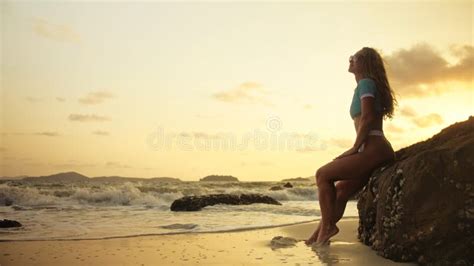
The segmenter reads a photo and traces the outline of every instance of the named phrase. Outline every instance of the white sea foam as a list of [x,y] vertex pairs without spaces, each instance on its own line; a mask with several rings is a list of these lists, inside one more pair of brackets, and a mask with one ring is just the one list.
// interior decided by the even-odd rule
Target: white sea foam
[[28,206],[49,205],[54,204],[58,201],[56,197],[42,192],[36,188],[32,187],[12,187],[5,184],[0,184],[0,205],[9,205],[14,204]]
[[267,182],[259,184],[253,183],[247,184],[243,183],[219,184],[209,184],[200,182],[196,182],[178,185],[173,184],[161,185],[163,184],[136,182],[127,182],[117,183],[110,184],[98,184],[94,183],[86,184],[72,184],[61,186],[50,186],[25,183],[20,186],[10,186],[7,184],[0,184],[0,205],[34,206],[49,205],[64,205],[77,204],[107,206],[120,206],[139,205],[160,208],[164,206],[168,206],[175,200],[183,196],[196,195],[203,195],[219,193],[240,194],[257,193],[267,195],[279,201],[293,201],[316,200],[317,196],[315,187],[311,186],[297,186],[275,191],[270,190],[272,183]]
[[99,205],[117,205],[121,206],[136,205],[140,205],[152,207],[161,207],[165,206],[168,207],[174,200],[183,196],[182,193],[159,193],[151,191],[149,192],[143,192],[130,182],[126,182],[125,184],[118,186],[110,186],[101,188],[99,191],[95,191],[88,188],[78,188],[70,198],[73,199],[80,203]]

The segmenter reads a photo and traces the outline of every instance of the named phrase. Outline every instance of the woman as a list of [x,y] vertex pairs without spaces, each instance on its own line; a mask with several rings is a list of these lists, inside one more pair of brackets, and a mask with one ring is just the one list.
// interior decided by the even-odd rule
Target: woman
[[[363,187],[367,182],[373,170],[385,163],[394,159],[394,151],[383,133],[383,119],[392,117],[396,100],[388,81],[383,61],[379,53],[373,48],[365,47],[349,58],[350,65],[348,71],[354,74],[357,84],[350,109],[350,114],[354,122],[357,135],[354,146],[317,170],[316,177],[321,215],[321,220],[319,226],[310,238],[304,242],[307,244],[324,244],[339,231],[336,224],[343,215],[348,199]],[[334,181],[338,181],[335,186]]]

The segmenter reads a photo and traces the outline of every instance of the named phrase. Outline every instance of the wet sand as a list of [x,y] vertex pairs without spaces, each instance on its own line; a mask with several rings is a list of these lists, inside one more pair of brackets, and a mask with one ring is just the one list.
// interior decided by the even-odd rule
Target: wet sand
[[[416,265],[404,263],[396,263],[376,255],[375,251],[359,242],[357,238],[358,218],[345,218],[338,223],[339,233],[331,239],[330,245],[317,247],[306,246],[303,241],[315,230],[316,222],[263,229],[231,232],[178,234],[170,235],[146,236],[97,240],[37,241],[24,241],[0,242],[0,266],[11,265],[298,265],[329,265],[334,264],[359,265]],[[289,237],[298,240],[295,245],[288,247],[277,247],[271,244],[271,240],[277,236]]]

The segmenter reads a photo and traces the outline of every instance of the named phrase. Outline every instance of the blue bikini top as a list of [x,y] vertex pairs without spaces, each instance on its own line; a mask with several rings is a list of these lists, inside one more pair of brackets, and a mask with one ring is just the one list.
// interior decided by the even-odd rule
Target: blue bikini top
[[375,97],[375,110],[380,113],[382,112],[382,108],[381,99],[374,80],[368,78],[364,78],[359,80],[357,86],[354,91],[352,102],[350,108],[350,114],[352,119],[361,114],[361,99],[365,97]]

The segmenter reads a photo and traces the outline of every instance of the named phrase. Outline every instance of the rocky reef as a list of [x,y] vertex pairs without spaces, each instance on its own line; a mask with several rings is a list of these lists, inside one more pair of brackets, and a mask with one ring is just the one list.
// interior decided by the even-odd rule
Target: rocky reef
[[396,159],[373,172],[367,184],[359,194],[358,207],[360,219],[358,234],[360,241],[370,246],[381,256],[400,262],[415,262],[421,265],[474,265],[474,259],[474,138],[474,117],[470,116],[468,120],[451,125],[429,139],[396,151]]
[[13,220],[3,219],[4,220],[0,220],[0,228],[5,228],[18,227],[22,227],[22,224],[17,221]]
[[212,195],[196,196],[188,196],[175,200],[170,207],[171,211],[198,211],[207,206],[218,204],[242,205],[246,205],[256,203],[263,203],[268,204],[281,205],[282,204],[271,197],[259,194],[243,194],[239,195],[229,194],[210,194]]

